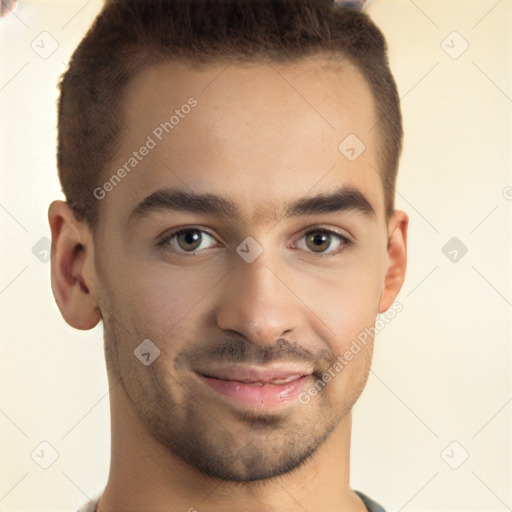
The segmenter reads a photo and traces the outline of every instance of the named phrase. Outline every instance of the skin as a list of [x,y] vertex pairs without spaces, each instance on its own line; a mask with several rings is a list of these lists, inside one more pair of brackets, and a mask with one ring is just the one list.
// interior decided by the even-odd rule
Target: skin
[[[76,329],[90,329],[103,320],[112,420],[112,449],[109,479],[97,511],[233,511],[365,511],[365,506],[349,486],[351,411],[368,378],[374,341],[370,338],[366,346],[306,405],[294,400],[278,410],[247,408],[229,403],[207,389],[192,369],[211,367],[237,357],[238,364],[266,366],[282,362],[312,365],[320,376],[395,299],[405,279],[408,216],[398,210],[386,221],[380,166],[373,96],[358,70],[346,63],[337,66],[316,57],[291,64],[216,64],[200,70],[184,63],[166,62],[141,72],[130,84],[125,96],[125,130],[117,155],[104,176],[110,177],[168,116],[193,96],[199,104],[100,202],[100,222],[93,233],[62,200],[53,202],[48,210],[52,236],[52,288],[63,318]],[[238,206],[242,218],[160,209],[129,222],[130,213],[148,194],[165,187],[180,188],[190,193],[222,194]],[[368,199],[376,215],[350,210],[285,217],[283,206],[289,200],[333,192],[339,186],[356,188]],[[204,238],[199,252],[187,256],[185,242],[157,246],[163,235],[183,226],[206,228],[212,236]],[[335,235],[317,250],[334,254],[324,259],[306,239],[322,226],[346,235],[353,243],[345,246]],[[351,132],[362,139],[367,149],[352,163],[337,149],[340,142]],[[143,365],[132,352],[145,339],[150,339],[162,351],[150,366]],[[253,263],[246,263],[234,250],[249,235],[264,249]]]

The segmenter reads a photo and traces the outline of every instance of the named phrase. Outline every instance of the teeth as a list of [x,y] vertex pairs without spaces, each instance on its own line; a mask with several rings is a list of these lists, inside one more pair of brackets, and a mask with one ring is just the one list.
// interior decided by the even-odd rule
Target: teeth
[[282,385],[298,379],[302,376],[299,375],[293,375],[285,379],[274,379],[268,382],[264,383],[260,381],[252,382],[254,381],[244,381],[241,383],[254,386],[262,386],[266,384],[278,385]]
[[293,375],[285,379],[275,379],[269,382],[272,384],[279,385],[291,382],[300,378],[302,376],[297,375]]

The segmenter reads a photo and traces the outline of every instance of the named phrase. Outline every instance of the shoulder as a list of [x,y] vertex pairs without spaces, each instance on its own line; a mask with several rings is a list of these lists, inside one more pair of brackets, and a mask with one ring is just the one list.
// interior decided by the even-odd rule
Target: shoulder
[[368,510],[368,512],[386,512],[384,508],[378,503],[373,500],[361,492],[355,490],[354,492],[359,496],[365,505]]
[[101,496],[100,494],[93,499],[88,500],[81,508],[79,508],[77,512],[95,512],[96,510],[96,506]]

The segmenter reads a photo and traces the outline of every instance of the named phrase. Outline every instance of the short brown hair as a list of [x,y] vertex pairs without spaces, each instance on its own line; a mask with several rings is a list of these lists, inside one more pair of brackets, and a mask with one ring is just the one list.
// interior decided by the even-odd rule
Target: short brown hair
[[122,97],[127,83],[138,73],[149,66],[167,59],[183,59],[201,66],[228,60],[251,61],[291,62],[317,54],[347,59],[359,69],[369,84],[375,100],[380,138],[380,172],[384,190],[386,214],[388,218],[394,210],[395,185],[403,133],[399,99],[396,86],[388,64],[386,42],[381,32],[366,14],[342,8],[326,0],[109,0],[73,54],[68,69],[61,78],[58,118],[58,170],[62,188],[68,202],[79,216],[94,229],[98,215],[98,201],[93,195],[118,147],[123,129]]

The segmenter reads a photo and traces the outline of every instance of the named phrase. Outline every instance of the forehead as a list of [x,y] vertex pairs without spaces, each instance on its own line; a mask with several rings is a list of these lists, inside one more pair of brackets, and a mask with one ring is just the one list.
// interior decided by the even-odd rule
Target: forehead
[[124,96],[124,130],[117,155],[105,175],[106,181],[124,167],[123,177],[108,191],[108,199],[100,206],[115,215],[126,216],[146,196],[163,187],[177,187],[198,193],[216,193],[232,197],[248,219],[271,223],[283,201],[311,194],[325,193],[342,185],[363,190],[376,212],[383,212],[383,195],[379,169],[377,142],[374,127],[376,120],[373,96],[361,73],[347,61],[322,60],[317,57],[290,64],[224,62],[198,68],[189,63],[169,61],[151,67],[138,74],[129,85]]

